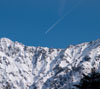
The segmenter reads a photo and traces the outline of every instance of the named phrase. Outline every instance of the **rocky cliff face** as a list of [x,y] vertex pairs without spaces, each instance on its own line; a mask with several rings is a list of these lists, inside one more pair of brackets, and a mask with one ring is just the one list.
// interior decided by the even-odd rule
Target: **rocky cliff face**
[[99,71],[100,71],[99,64],[100,66],[100,40],[79,44],[74,46],[72,45],[65,49],[56,49],[44,47],[34,47],[26,46],[20,43],[16,42],[14,42],[6,38],[1,38],[0,41],[0,89],[71,89],[74,87],[71,85],[78,83],[81,78],[82,78],[82,73],[88,74],[92,70],[90,69],[95,68]]

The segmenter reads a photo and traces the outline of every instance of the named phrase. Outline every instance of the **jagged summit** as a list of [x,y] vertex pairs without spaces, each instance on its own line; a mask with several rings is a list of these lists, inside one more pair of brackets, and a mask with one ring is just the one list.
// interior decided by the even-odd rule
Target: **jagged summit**
[[91,70],[93,68],[98,69],[96,70],[100,71],[100,39],[93,41],[80,44],[74,46],[72,45],[67,48],[63,49],[56,49],[44,47],[36,47],[26,46],[18,42],[14,42],[10,40],[7,38],[1,38],[0,41],[0,89],[9,89],[6,87],[9,87],[11,89],[70,89],[74,87],[72,85],[79,82],[79,81],[82,77],[82,73],[88,74]]
[[6,44],[10,45],[12,42],[10,39],[6,38],[1,38],[0,41],[1,44]]

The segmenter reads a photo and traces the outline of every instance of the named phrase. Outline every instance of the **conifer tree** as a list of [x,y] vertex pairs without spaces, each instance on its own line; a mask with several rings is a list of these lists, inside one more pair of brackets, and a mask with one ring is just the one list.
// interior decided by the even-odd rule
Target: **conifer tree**
[[93,68],[91,73],[87,75],[83,74],[83,78],[81,79],[79,84],[77,85],[73,85],[79,89],[100,89],[100,73],[95,71]]

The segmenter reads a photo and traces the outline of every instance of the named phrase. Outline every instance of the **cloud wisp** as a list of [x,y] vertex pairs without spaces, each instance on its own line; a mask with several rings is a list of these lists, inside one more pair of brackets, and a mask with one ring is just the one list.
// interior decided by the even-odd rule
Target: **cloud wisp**
[[58,15],[59,16],[61,17],[63,15],[68,2],[68,0],[59,0],[59,4]]
[[68,15],[80,4],[81,0],[80,1],[79,0],[77,4],[76,4],[67,12],[60,18],[52,25],[51,24],[50,28],[44,33],[47,34],[52,30],[53,30],[54,27],[58,24]]

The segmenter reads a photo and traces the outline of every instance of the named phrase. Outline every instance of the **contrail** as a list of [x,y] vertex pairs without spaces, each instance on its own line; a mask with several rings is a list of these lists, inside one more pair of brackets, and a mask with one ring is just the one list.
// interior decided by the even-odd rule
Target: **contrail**
[[46,34],[50,31],[59,23],[63,20],[66,15],[65,15],[59,19],[48,29],[45,33]]
[[56,21],[45,33],[46,34],[49,32],[58,24],[68,15],[72,12],[74,8],[75,8],[80,4],[81,0],[77,3],[77,4],[72,7],[71,10],[70,10],[64,14],[61,18]]

